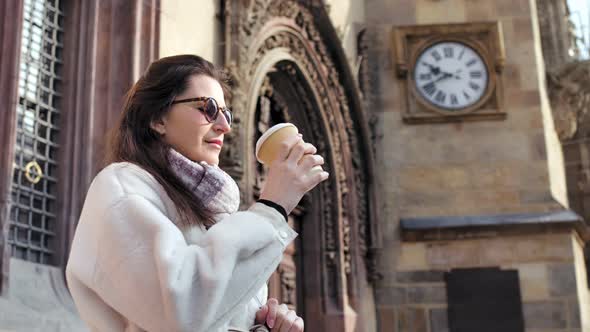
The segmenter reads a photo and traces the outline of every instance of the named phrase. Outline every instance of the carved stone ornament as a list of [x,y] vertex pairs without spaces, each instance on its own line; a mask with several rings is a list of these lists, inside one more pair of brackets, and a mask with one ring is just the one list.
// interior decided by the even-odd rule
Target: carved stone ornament
[[[317,220],[320,224],[317,240],[321,243],[321,266],[313,266],[321,271],[321,298],[325,310],[331,307],[342,309],[346,297],[356,294],[361,270],[365,278],[372,280],[377,278],[375,255],[378,231],[371,213],[372,197],[368,184],[372,173],[372,153],[368,147],[368,131],[356,117],[363,116],[358,103],[353,106],[348,89],[341,81],[341,73],[335,64],[334,55],[317,26],[317,13],[325,9],[322,1],[273,1],[269,0],[225,1],[226,50],[225,63],[236,84],[231,102],[236,120],[227,149],[220,162],[236,180],[242,189],[244,205],[249,204],[254,197],[256,172],[253,150],[255,133],[264,123],[268,105],[256,104],[281,99],[272,95],[272,87],[268,81],[268,73],[272,72],[287,76],[291,86],[290,90],[298,96],[299,107],[305,114],[296,114],[307,125],[300,129],[317,148],[326,161],[324,169],[331,174],[330,178],[313,191],[319,192]],[[354,85],[353,90],[360,97],[359,89]],[[365,266],[359,270],[358,262],[364,262]],[[257,107],[261,113],[255,117]]]
[[590,133],[590,111],[590,61],[583,61],[569,63],[554,71],[548,72],[547,77],[547,84],[552,111],[556,130],[561,141],[577,138],[588,137]]

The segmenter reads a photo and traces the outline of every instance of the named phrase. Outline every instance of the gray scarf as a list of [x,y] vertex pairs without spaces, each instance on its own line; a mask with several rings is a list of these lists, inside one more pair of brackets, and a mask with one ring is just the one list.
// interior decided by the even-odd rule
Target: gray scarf
[[213,212],[216,223],[226,216],[237,212],[240,202],[240,192],[236,183],[229,175],[216,165],[210,165],[203,161],[200,163],[194,162],[173,149],[169,149],[168,160],[174,173],[187,188],[193,192],[195,196],[199,197],[205,208]]

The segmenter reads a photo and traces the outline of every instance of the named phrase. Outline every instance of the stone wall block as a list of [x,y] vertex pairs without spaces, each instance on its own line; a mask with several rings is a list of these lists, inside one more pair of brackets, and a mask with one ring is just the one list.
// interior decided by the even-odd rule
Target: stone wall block
[[380,306],[391,306],[402,305],[407,303],[407,292],[405,288],[399,287],[384,287],[376,289],[376,304]]
[[407,290],[407,295],[408,303],[415,304],[447,304],[447,299],[446,288],[443,286],[420,286],[416,287],[409,287]]
[[431,328],[430,332],[450,332],[448,320],[448,312],[446,308],[436,308],[430,310],[430,328]]
[[398,265],[397,269],[401,271],[416,270],[425,270],[429,268],[427,261],[427,251],[425,243],[403,243],[400,248],[400,255],[398,261]]
[[441,270],[418,270],[414,271],[400,272],[396,273],[396,280],[401,283],[423,283],[444,282],[444,275],[445,271]]
[[577,298],[575,298],[569,301],[568,302],[568,324],[570,328],[580,328],[581,326],[581,322],[580,311],[581,309],[577,300]]
[[480,253],[479,245],[475,242],[469,241],[471,242],[453,243],[443,243],[429,246],[426,253],[426,257],[429,265],[436,269],[437,268],[466,267],[471,266],[477,266],[479,263],[479,251]]
[[529,15],[529,0],[495,0],[497,13],[500,16],[504,17],[527,16]]
[[386,307],[381,307],[377,309],[378,311],[378,315],[380,331],[386,331],[397,332],[396,324],[396,316],[395,309]]
[[520,264],[513,267],[518,269],[522,300],[525,302],[532,301],[548,300],[549,298],[547,268],[546,264],[540,263],[531,263],[527,264]]
[[422,308],[409,308],[405,307],[398,310],[398,318],[399,316],[398,324],[400,332],[429,332],[427,327],[427,323],[426,310]]
[[576,283],[575,268],[574,264],[569,263],[565,264],[552,265],[548,267],[549,291],[552,296],[575,296],[577,291]]
[[523,303],[523,309],[525,325],[526,329],[531,329],[535,328],[542,329],[562,329],[567,327],[566,307],[564,303],[560,301],[539,301],[537,302]]

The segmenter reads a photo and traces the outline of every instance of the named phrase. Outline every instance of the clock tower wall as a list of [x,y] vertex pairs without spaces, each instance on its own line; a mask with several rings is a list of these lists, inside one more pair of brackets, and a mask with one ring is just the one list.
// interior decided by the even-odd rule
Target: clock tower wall
[[[562,150],[554,126],[546,89],[544,62],[535,0],[384,0],[366,2],[365,7],[369,84],[363,91],[372,126],[379,188],[383,248],[379,266],[384,276],[376,290],[380,331],[450,331],[448,306],[452,301],[446,287],[445,274],[455,269],[495,267],[518,272],[521,315],[526,331],[585,331],[590,328],[588,283],[583,273],[587,267],[579,254],[589,236],[578,216],[568,209]],[[412,106],[409,78],[412,74],[412,55],[403,63],[399,60],[392,31],[397,27],[451,26],[476,24],[483,22],[499,22],[504,56],[501,70],[492,65],[498,79],[499,109],[503,117],[408,121],[407,115]],[[568,287],[567,294],[555,292]]]
[[[367,18],[375,43],[370,43],[370,54],[375,84],[371,87],[372,103],[369,108],[377,120],[375,127],[380,139],[375,142],[382,169],[380,182],[396,194],[385,201],[386,208],[398,210],[397,214],[418,216],[480,214],[543,211],[555,209],[567,204],[561,147],[555,132],[545,90],[544,69],[534,4],[524,0],[508,1],[430,1],[382,1],[367,3]],[[502,110],[507,114],[504,120],[439,123],[415,125],[404,123],[402,115],[408,105],[404,89],[404,82],[396,77],[395,60],[392,55],[390,36],[392,25],[413,25],[480,22],[483,21],[501,21],[506,57],[505,66],[501,76],[503,100]],[[386,18],[383,13],[392,13]]]

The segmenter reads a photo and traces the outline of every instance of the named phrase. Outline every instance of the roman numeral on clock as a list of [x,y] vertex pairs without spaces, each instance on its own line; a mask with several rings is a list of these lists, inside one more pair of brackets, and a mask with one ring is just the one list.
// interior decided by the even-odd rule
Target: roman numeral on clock
[[435,50],[431,52],[431,54],[436,61],[440,61],[442,58],[442,57],[438,51]]
[[428,81],[431,80],[431,75],[429,74],[420,74],[419,77],[420,80],[424,80]]
[[453,57],[454,49],[451,47],[446,47],[443,49],[445,58],[451,58]]
[[435,98],[436,101],[440,103],[444,103],[446,98],[446,94],[443,92],[439,90],[436,95]]
[[475,59],[472,59],[466,63],[466,66],[469,67],[475,64],[476,64],[477,60],[478,59],[473,58]]
[[471,71],[470,73],[470,77],[475,79],[480,78],[484,75],[483,74],[481,71]]
[[437,90],[435,84],[434,85],[433,81],[422,86],[422,89],[430,96],[432,96],[436,91]]
[[451,94],[450,96],[451,100],[451,105],[457,105],[458,103],[458,99],[456,95],[455,94]]
[[459,55],[458,60],[461,60],[465,52],[465,48],[463,48]]

